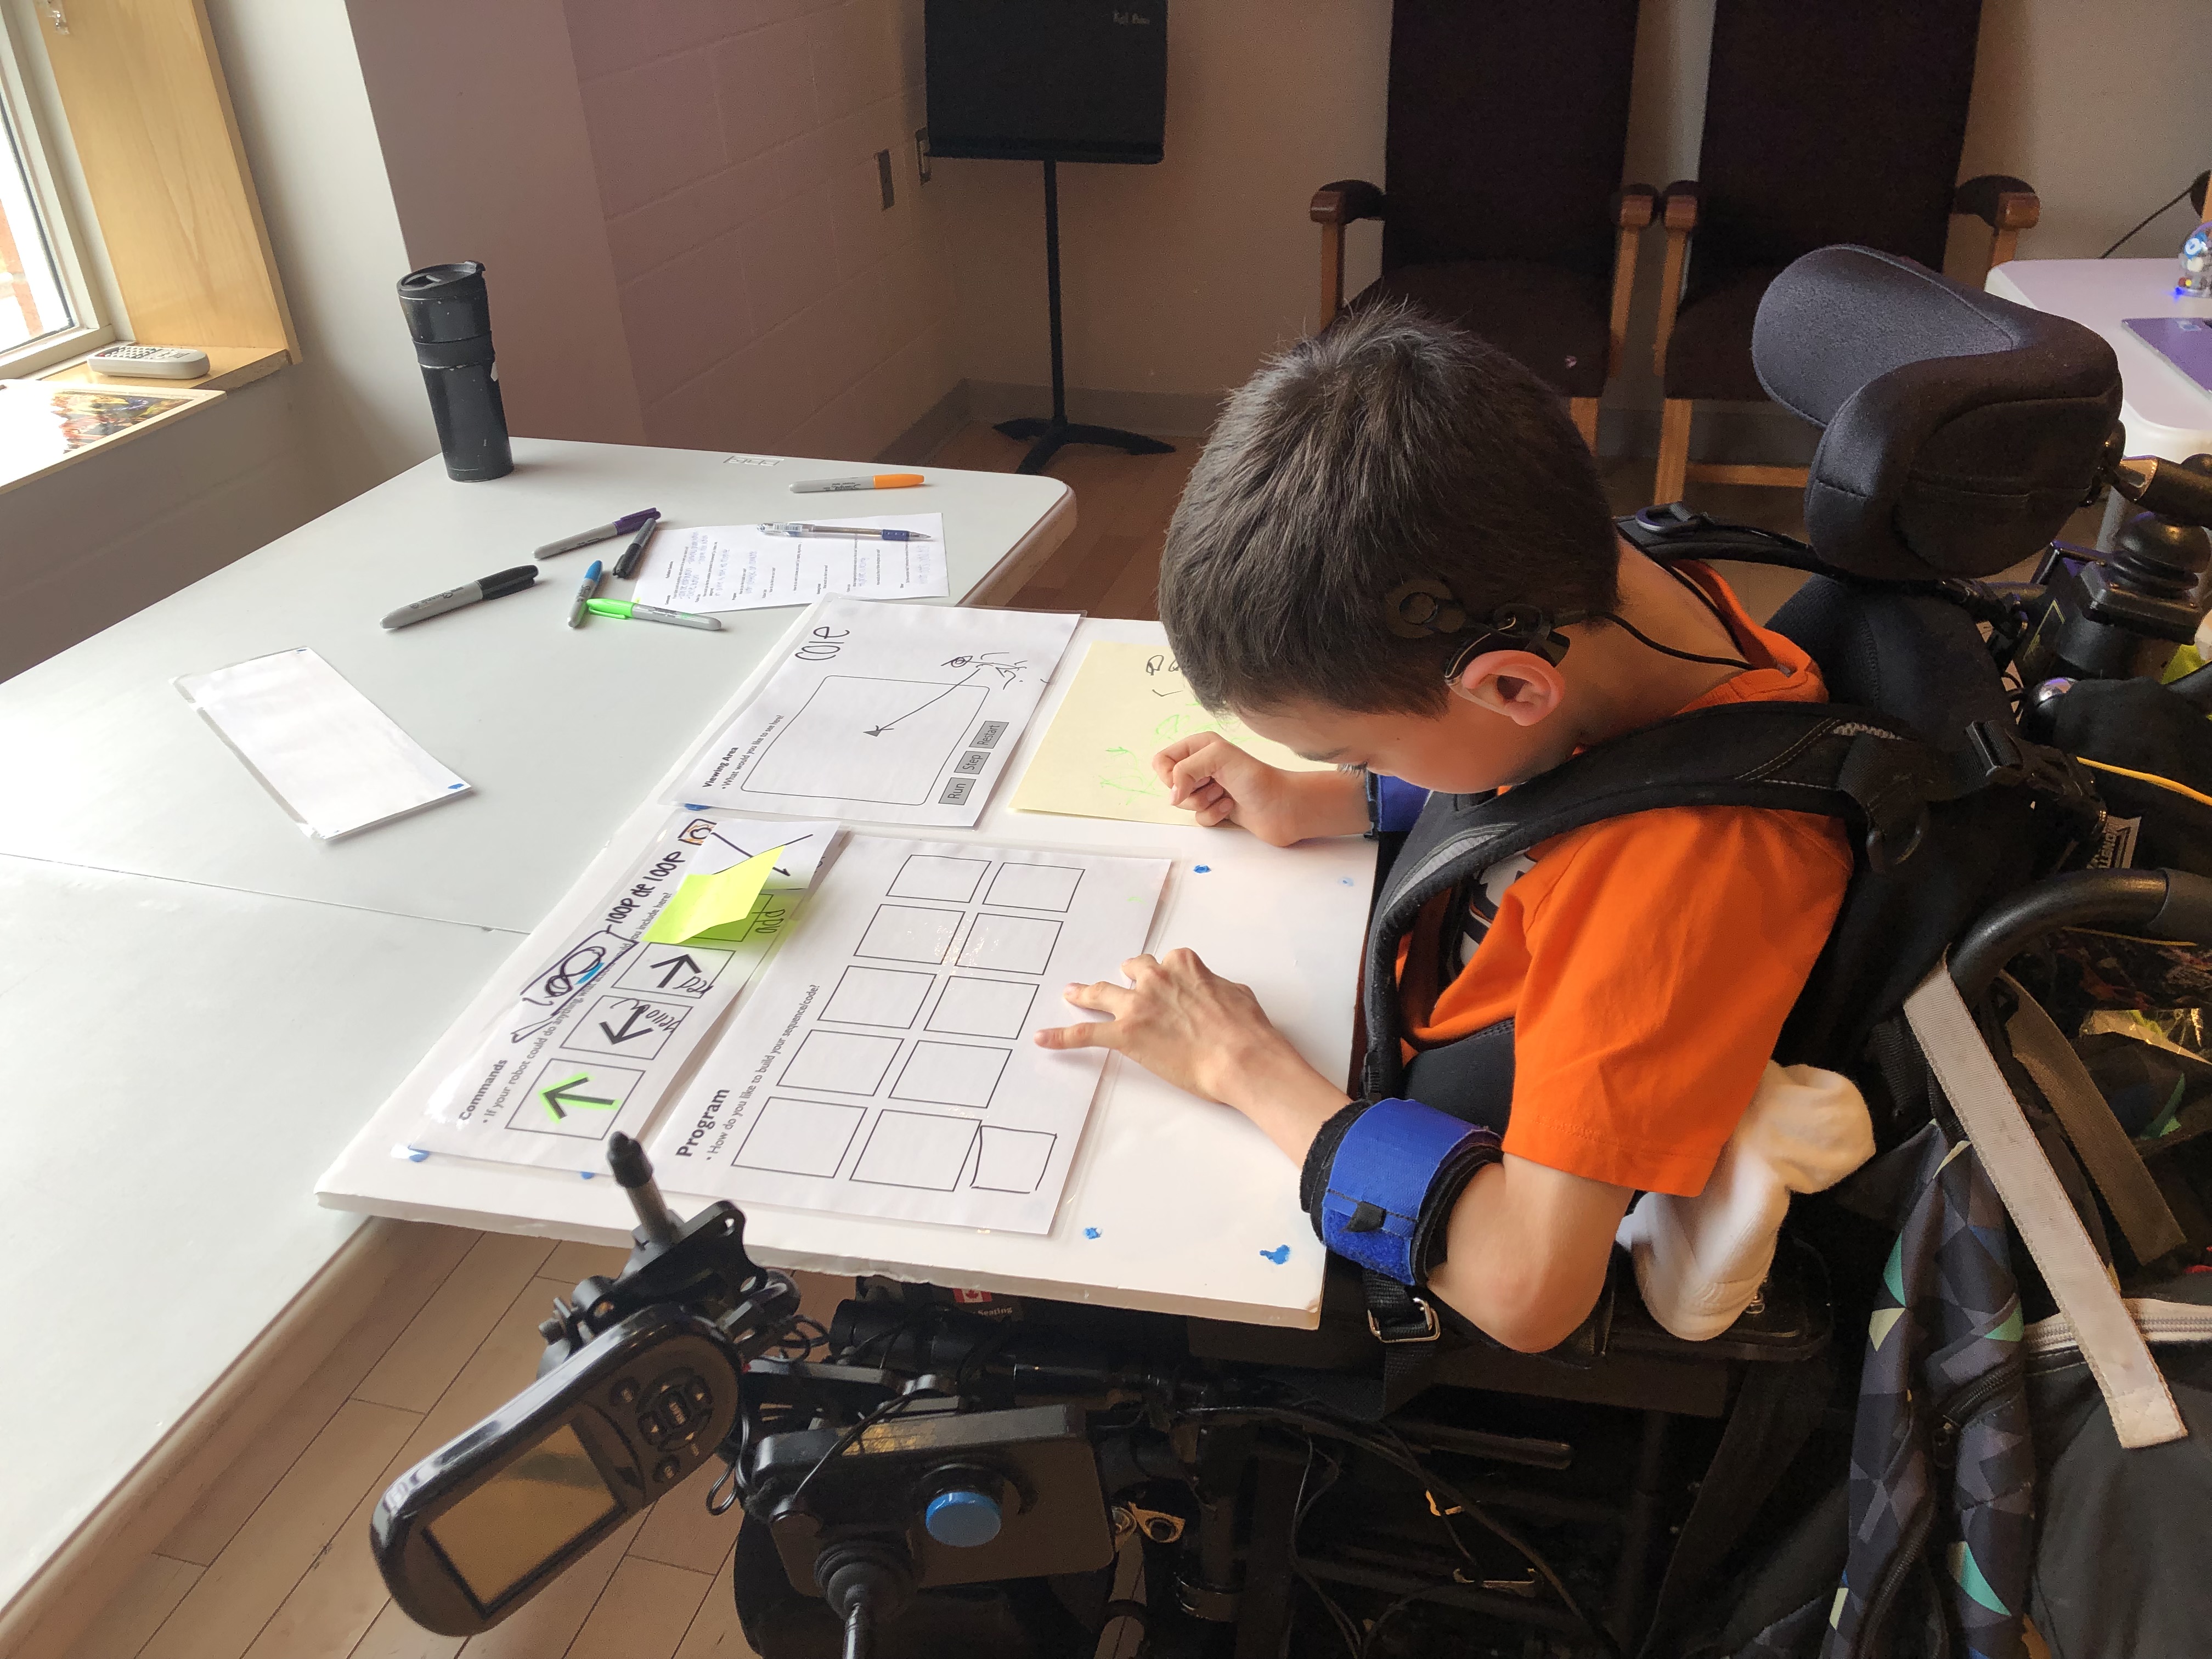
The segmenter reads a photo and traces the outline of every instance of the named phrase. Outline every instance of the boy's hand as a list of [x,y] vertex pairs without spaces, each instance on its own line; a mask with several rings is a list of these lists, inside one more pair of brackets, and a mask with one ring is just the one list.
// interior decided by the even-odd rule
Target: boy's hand
[[1170,803],[1192,811],[1201,827],[1235,823],[1272,845],[1286,846],[1310,836],[1358,834],[1367,828],[1364,787],[1356,775],[1339,772],[1296,772],[1276,768],[1255,758],[1217,732],[1202,732],[1170,743],[1152,757],[1152,769],[1170,791]]
[[1253,1120],[1294,1160],[1302,1160],[1316,1131],[1348,1097],[1313,1070],[1267,1017],[1249,988],[1212,974],[1193,951],[1177,948],[1158,958],[1141,955],[1121,964],[1129,988],[1106,981],[1066,987],[1062,994],[1071,1005],[1113,1015],[1109,1021],[1039,1030],[1037,1045],[1059,1050],[1100,1046],[1120,1052],[1157,1076],[1192,1093],[1230,1105]]

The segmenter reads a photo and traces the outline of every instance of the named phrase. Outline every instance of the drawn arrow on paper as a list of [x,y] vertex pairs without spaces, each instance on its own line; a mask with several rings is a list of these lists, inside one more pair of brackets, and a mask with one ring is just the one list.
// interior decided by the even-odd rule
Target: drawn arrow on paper
[[947,687],[938,695],[902,714],[875,727],[865,729],[865,734],[872,737],[882,735],[905,720],[912,717],[950,695],[951,691],[969,684],[972,674]]
[[635,1004],[619,1031],[603,1021],[598,1024],[611,1043],[617,1045],[626,1041],[653,1035],[655,1028],[650,1025],[642,1030],[637,1029],[637,1022],[647,1014],[646,1004]]
[[557,1121],[564,1120],[568,1112],[563,1108],[589,1108],[599,1109],[614,1109],[618,1103],[613,1099],[585,1096],[573,1092],[578,1086],[590,1083],[589,1073],[580,1073],[562,1083],[542,1089],[538,1091],[550,1115]]
[[[648,971],[667,970],[659,980],[659,988],[666,988],[679,974],[687,973],[697,975],[702,972],[701,966],[689,953],[678,957],[648,964]],[[610,1037],[616,1041],[621,1041],[610,1032]]]

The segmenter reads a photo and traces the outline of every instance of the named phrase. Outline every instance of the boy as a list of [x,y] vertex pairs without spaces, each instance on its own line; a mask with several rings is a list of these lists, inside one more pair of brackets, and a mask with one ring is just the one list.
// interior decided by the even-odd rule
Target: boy
[[[1404,828],[1424,790],[1476,794],[1536,776],[1589,744],[1691,710],[1736,701],[1825,701],[1820,674],[1800,647],[1753,623],[1720,577],[1694,564],[1670,574],[1617,538],[1590,457],[1553,393],[1517,362],[1467,335],[1408,313],[1376,309],[1292,347],[1235,395],[1193,473],[1163,551],[1159,611],[1180,665],[1200,699],[1337,772],[1285,773],[1207,733],[1162,750],[1154,768],[1201,825],[1237,824],[1275,845],[1370,828],[1364,773],[1377,781],[1380,828]],[[1571,1335],[1601,1296],[1617,1225],[1636,1191],[1697,1194],[1738,1123],[1837,913],[1853,865],[1838,823],[1820,816],[1746,809],[1677,807],[1609,820],[1547,842],[1432,905],[1400,963],[1407,1026],[1417,1049],[1510,1022],[1514,1083],[1501,1148],[1444,1200],[1426,1272],[1430,1294],[1508,1347],[1540,1352]],[[1124,963],[1130,983],[1069,987],[1066,1000],[1111,1019],[1037,1033],[1045,1047],[1109,1046],[1177,1085],[1243,1112],[1298,1166],[1328,1157],[1359,1111],[1273,1027],[1249,990],[1214,975],[1188,950]],[[1515,630],[1505,606],[1540,607],[1552,628]]]

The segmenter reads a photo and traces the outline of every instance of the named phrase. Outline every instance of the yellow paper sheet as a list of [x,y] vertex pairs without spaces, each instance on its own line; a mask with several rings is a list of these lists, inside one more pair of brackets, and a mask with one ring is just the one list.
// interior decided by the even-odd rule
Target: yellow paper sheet
[[647,943],[676,945],[744,939],[752,915],[761,900],[763,886],[785,848],[779,845],[718,873],[688,875],[644,935]]
[[1192,695],[1176,664],[1164,649],[1127,641],[1094,641],[1012,800],[1013,809],[1166,824],[1190,824],[1192,814],[1168,803],[1168,791],[1152,771],[1152,757],[1160,748],[1180,738],[1213,730],[1270,765],[1294,770],[1330,769],[1253,733],[1233,717],[1212,714]]

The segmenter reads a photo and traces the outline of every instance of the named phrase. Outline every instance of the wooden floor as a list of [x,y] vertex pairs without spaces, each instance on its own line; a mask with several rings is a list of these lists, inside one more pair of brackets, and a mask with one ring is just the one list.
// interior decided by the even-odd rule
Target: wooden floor
[[[1077,611],[1101,617],[1151,619],[1157,616],[1154,599],[1164,533],[1198,453],[1200,440],[1176,437],[1176,453],[1134,458],[1118,452],[1082,446],[1061,451],[1049,471],[1075,490],[1079,520],[1075,532],[1037,572],[1012,603],[1024,609]],[[1029,447],[983,425],[971,425],[954,435],[930,459],[933,465],[982,471],[1013,471]]]
[[[138,1569],[130,1586],[71,1651],[70,1659],[736,1659],[747,1655],[727,1586],[738,1516],[709,1516],[702,1496],[718,1463],[624,1526],[581,1565],[498,1629],[465,1642],[420,1631],[389,1602],[368,1549],[368,1522],[378,1497],[397,1475],[528,1384],[543,1345],[536,1326],[584,1275],[618,1272],[622,1251],[438,1227],[433,1270],[390,1288],[263,1435]],[[804,1274],[810,1305],[832,1308],[846,1284]]]
[[[465,1643],[420,1632],[389,1603],[367,1549],[368,1518],[379,1495],[397,1475],[528,1383],[542,1345],[536,1325],[582,1276],[617,1271],[621,1253],[606,1249],[431,1228],[430,1270],[389,1288],[255,1445],[137,1569],[129,1589],[70,1652],[70,1659],[738,1659],[747,1655],[727,1587],[737,1516],[709,1517],[702,1499],[716,1463],[637,1519],[505,1625]],[[1090,448],[1065,452],[1053,471],[1078,491],[1079,527],[1018,596],[1017,604],[1122,617],[1152,617],[1161,538],[1198,449],[1195,441],[1180,441],[1176,454],[1139,459]],[[1709,487],[1693,502],[1709,511],[1802,530],[1790,492]],[[1024,447],[978,426],[960,432],[933,459],[940,465],[1011,471]],[[1617,511],[1632,510],[1649,488],[1650,462],[1630,460],[1607,468]],[[1794,578],[1736,568],[1747,604],[1763,616],[1795,586]],[[826,1318],[846,1283],[805,1275],[810,1312]]]
[[[1177,452],[1169,456],[1133,457],[1105,449],[1082,447],[1062,451],[1050,470],[1077,492],[1079,528],[1012,602],[1021,608],[1073,610],[1109,617],[1152,619],[1164,533],[1203,441],[1176,437]],[[1692,484],[1686,499],[1700,511],[1802,536],[1802,498],[1796,491],[1737,486]],[[1013,471],[1028,447],[981,424],[961,430],[931,458],[932,464],[985,471]],[[1625,458],[1600,465],[1613,512],[1632,513],[1649,501],[1653,464],[1649,458]],[[1799,579],[1790,572],[1731,565],[1726,573],[1755,617],[1765,617],[1796,587]]]

